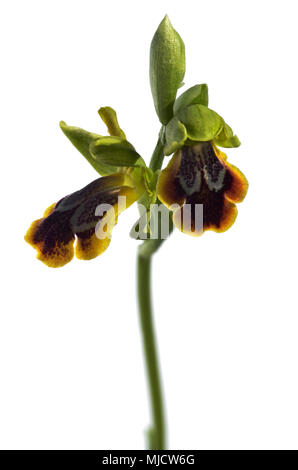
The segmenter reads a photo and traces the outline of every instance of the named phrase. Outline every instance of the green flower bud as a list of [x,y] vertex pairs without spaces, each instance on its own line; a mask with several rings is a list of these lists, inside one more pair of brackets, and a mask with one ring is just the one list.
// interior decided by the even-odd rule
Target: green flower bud
[[181,85],[185,72],[185,49],[184,44],[180,36],[173,28],[167,15],[163,20],[160,24],[152,40],[150,51],[150,83],[155,109],[161,123],[166,125],[173,116],[173,106],[178,89]]

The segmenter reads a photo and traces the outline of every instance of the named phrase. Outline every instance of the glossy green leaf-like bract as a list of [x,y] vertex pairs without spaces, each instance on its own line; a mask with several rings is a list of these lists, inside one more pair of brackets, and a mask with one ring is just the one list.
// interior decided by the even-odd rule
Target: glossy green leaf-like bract
[[207,84],[202,84],[200,85],[196,85],[190,88],[180,95],[176,100],[174,104],[174,114],[177,114],[179,110],[193,104],[201,104],[208,107],[208,88]]
[[115,167],[122,167],[145,166],[144,161],[129,142],[119,137],[104,137],[90,144],[90,151],[95,160],[100,164],[111,165]]
[[179,120],[177,117],[174,117],[169,123],[166,127],[165,134],[165,138],[164,155],[170,155],[183,146],[184,143],[187,138],[187,131],[185,127]]
[[115,168],[96,161],[91,154],[89,148],[91,144],[101,138],[102,136],[87,131],[78,127],[73,126],[69,126],[63,121],[60,122],[60,127],[66,136],[77,149],[86,159],[101,176],[105,176],[111,174],[115,171]]
[[183,123],[187,131],[189,139],[197,141],[209,141],[214,139],[219,133],[223,127],[224,123],[223,119],[214,111],[210,109],[203,105],[195,104],[181,109],[177,114],[178,119]]
[[214,140],[214,143],[219,146],[227,148],[239,147],[241,144],[239,139],[236,134],[235,136],[230,126],[228,124],[224,123],[224,125],[222,129],[218,135]]

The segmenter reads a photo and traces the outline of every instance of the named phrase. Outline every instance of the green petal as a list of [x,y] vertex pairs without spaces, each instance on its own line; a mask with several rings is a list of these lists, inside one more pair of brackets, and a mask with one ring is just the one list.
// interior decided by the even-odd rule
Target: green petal
[[92,142],[90,145],[90,152],[93,157],[97,162],[101,164],[113,166],[114,168],[123,167],[146,166],[141,156],[137,153],[132,145],[127,141],[119,137],[104,137]]
[[190,139],[196,141],[206,141],[213,140],[220,132],[224,124],[223,119],[214,111],[210,109],[203,105],[195,104],[182,109],[177,113],[177,116],[184,125],[187,131],[187,134]]
[[164,154],[169,155],[173,153],[177,150],[182,147],[184,143],[187,138],[187,131],[185,127],[179,120],[177,117],[174,117],[169,123],[166,127],[165,134],[165,139],[166,143],[164,149]]
[[156,111],[160,121],[165,125],[169,122],[173,115],[173,105],[176,97],[177,91],[183,80],[185,72],[185,49],[184,44],[179,34],[175,31],[170,22],[168,16],[166,16],[160,24],[152,40],[150,51],[150,82],[153,99]]
[[98,111],[99,115],[106,125],[109,133],[112,136],[116,136],[120,137],[124,139],[126,138],[124,131],[120,128],[117,117],[117,115],[114,109],[110,107],[101,107]]
[[115,171],[115,168],[108,166],[96,161],[92,156],[89,150],[89,145],[101,138],[99,134],[92,133],[78,127],[73,126],[69,126],[63,121],[60,122],[60,127],[66,136],[77,149],[87,160],[100,175],[103,176],[109,175]]
[[180,109],[193,104],[201,104],[208,107],[208,88],[207,84],[202,84],[200,85],[196,85],[192,87],[187,90],[177,98],[174,104],[174,114],[178,113]]
[[241,145],[241,144],[237,136],[232,134],[234,133],[233,132],[230,126],[225,123],[221,131],[218,135],[214,140],[214,143],[219,146],[227,148],[238,147]]

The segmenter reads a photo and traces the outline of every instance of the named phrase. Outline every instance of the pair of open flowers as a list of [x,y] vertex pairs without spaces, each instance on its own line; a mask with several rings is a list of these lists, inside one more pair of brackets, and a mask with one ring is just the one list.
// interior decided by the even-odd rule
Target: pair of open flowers
[[[166,167],[162,170],[153,171],[127,140],[123,131],[119,125],[115,111],[110,107],[101,108],[98,113],[108,128],[109,136],[101,136],[61,122],[60,126],[63,132],[101,176],[80,190],[64,197],[49,207],[41,218],[33,222],[25,236],[25,240],[37,250],[37,257],[49,267],[60,267],[71,261],[74,255],[79,259],[88,260],[96,257],[104,252],[110,244],[112,230],[116,223],[121,212],[136,201],[146,207],[146,236],[150,239],[150,213],[153,204],[162,204],[169,209],[174,224],[185,233],[196,236],[207,230],[222,232],[231,227],[237,216],[236,204],[244,200],[248,187],[247,180],[238,168],[227,162],[227,157],[218,147],[236,147],[241,144],[232,130],[219,115],[208,107],[208,93],[207,84],[193,86],[175,100],[170,120],[162,126],[159,137],[159,143],[162,147],[164,155],[172,156]],[[195,218],[197,204],[202,207],[201,230],[197,229],[197,222]]]

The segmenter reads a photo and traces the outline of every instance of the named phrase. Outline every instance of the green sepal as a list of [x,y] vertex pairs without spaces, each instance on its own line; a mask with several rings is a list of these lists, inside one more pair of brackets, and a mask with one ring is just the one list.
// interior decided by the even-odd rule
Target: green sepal
[[176,100],[174,104],[173,111],[175,116],[179,111],[181,109],[193,104],[201,104],[208,107],[208,88],[207,84],[202,84],[200,85],[196,85],[190,88],[180,95]]
[[92,133],[78,127],[73,126],[69,126],[63,121],[60,122],[60,127],[63,132],[70,141],[77,149],[86,159],[101,176],[106,176],[115,172],[115,168],[105,164],[99,162],[94,159],[90,152],[89,148],[92,143],[102,138],[99,134]]
[[91,143],[89,149],[92,156],[98,163],[111,166],[117,169],[119,167],[145,167],[146,165],[144,161],[140,155],[136,152],[134,148],[129,142],[125,140],[120,137],[108,137],[103,137]]
[[214,140],[214,143],[219,146],[227,148],[239,147],[242,144],[236,134],[234,136],[233,131],[231,128],[228,124],[224,123],[224,125],[221,131],[218,135]]
[[98,111],[98,113],[101,118],[106,125],[109,133],[112,136],[117,136],[126,139],[126,137],[124,132],[120,127],[118,122],[117,115],[114,109],[110,107],[101,107]]
[[160,24],[151,42],[150,55],[150,83],[155,109],[161,123],[166,125],[173,116],[173,105],[176,97],[177,91],[183,80],[185,72],[185,46],[180,36],[173,28],[167,15]]
[[166,127],[165,132],[165,136],[164,155],[170,155],[183,146],[183,145],[187,138],[187,132],[186,127],[181,123],[177,117],[174,117],[169,123]]
[[222,118],[214,111],[201,104],[194,104],[182,109],[177,113],[177,117],[185,127],[187,132],[188,138],[195,141],[209,141],[214,139],[219,134],[222,129],[224,122]]

